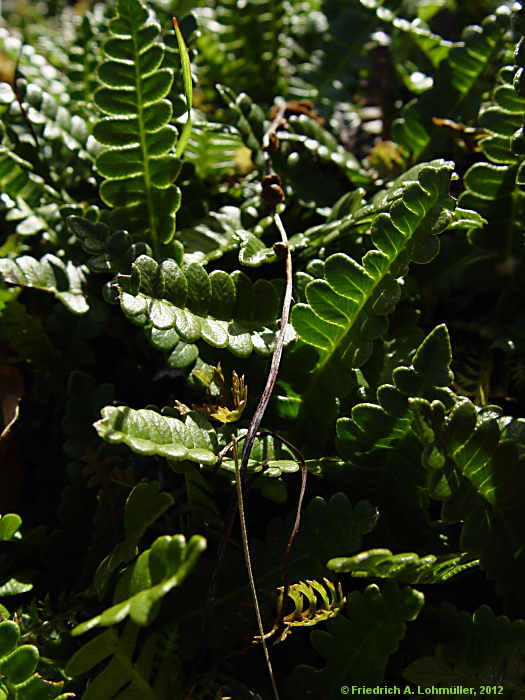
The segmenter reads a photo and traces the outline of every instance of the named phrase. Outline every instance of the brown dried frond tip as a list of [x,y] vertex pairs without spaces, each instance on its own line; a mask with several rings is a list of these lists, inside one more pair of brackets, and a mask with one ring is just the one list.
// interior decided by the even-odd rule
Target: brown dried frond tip
[[265,203],[272,207],[273,207],[285,200],[285,195],[282,186],[282,182],[280,178],[277,174],[266,175],[263,180],[262,191],[262,196]]

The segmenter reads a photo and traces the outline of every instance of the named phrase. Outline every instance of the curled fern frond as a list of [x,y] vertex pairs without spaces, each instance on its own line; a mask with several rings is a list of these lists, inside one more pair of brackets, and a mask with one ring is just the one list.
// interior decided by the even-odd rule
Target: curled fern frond
[[261,108],[245,93],[241,93],[237,96],[234,91],[228,87],[223,85],[217,85],[216,88],[222,98],[231,110],[235,124],[240,133],[246,147],[252,151],[252,160],[256,168],[261,172],[264,170],[264,155],[262,149],[262,143],[265,126],[265,116]]
[[[309,580],[293,584],[289,587],[287,595],[292,601],[294,608],[291,612],[283,616],[282,621],[284,628],[277,638],[277,641],[283,641],[292,631],[293,627],[312,627],[335,616],[342,608],[346,599],[343,594],[341,584],[336,584],[324,577],[324,583],[313,580]],[[283,599],[284,588],[280,586],[277,604],[277,618],[281,616],[285,603]],[[278,629],[273,629],[267,636],[272,636]]]

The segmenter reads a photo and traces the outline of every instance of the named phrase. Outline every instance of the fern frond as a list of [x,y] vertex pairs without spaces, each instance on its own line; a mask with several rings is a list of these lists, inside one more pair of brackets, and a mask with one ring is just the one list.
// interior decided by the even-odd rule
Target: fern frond
[[156,482],[141,482],[132,489],[126,500],[124,519],[124,540],[116,545],[111,553],[100,563],[95,574],[93,584],[98,596],[102,598],[112,575],[120,567],[129,563],[137,554],[137,548],[148,527],[164,514],[173,503],[173,498],[170,494],[160,491],[160,484]]
[[327,563],[327,568],[338,573],[351,573],[353,577],[364,578],[371,578],[375,577],[394,579],[406,584],[429,584],[442,583],[466,570],[479,565],[479,560],[469,554],[450,554],[441,556],[429,555],[421,557],[414,553],[405,553],[393,555],[389,549],[375,549],[360,553],[351,557],[338,557],[331,560]]
[[103,697],[109,700],[161,700],[162,687],[158,689],[156,685],[157,680],[154,667],[154,657],[156,646],[162,643],[162,639],[156,634],[150,634],[142,647],[139,646],[139,627],[129,619],[121,633],[114,628],[107,629],[89,641],[72,656],[67,665],[66,672],[73,677],[82,675],[92,670],[99,664],[107,660],[108,662],[101,672],[93,678],[82,696],[82,700],[98,700]]
[[513,246],[513,232],[524,208],[522,186],[525,181],[522,174],[525,151],[525,141],[523,127],[525,116],[525,83],[523,76],[525,61],[525,38],[521,37],[515,52],[515,66],[505,66],[499,73],[499,84],[492,92],[491,101],[480,109],[478,120],[487,135],[478,143],[487,160],[476,163],[469,168],[464,177],[465,190],[460,199],[460,205],[476,209],[490,222],[483,230],[471,232],[468,238],[471,242],[484,248],[501,248],[501,237],[495,238],[494,231],[506,230],[505,253],[508,257]]
[[[367,234],[371,225],[378,214],[388,213],[390,209],[396,202],[401,201],[409,189],[416,183],[422,170],[428,167],[439,169],[443,167],[443,160],[435,160],[428,163],[421,163],[410,168],[401,175],[389,183],[388,187],[379,191],[367,202],[364,198],[366,190],[362,187],[345,194],[333,205],[332,210],[325,223],[308,228],[303,232],[291,236],[289,242],[291,249],[308,248],[298,253],[301,258],[310,258],[322,247],[338,246],[342,248],[349,247],[349,242],[361,235]],[[450,226],[455,222],[451,219]]]
[[71,693],[61,693],[64,683],[47,681],[40,675],[36,671],[40,658],[39,650],[36,646],[28,644],[20,644],[21,635],[19,626],[15,621],[5,620],[0,623],[0,690],[5,698],[14,697],[24,700],[30,700],[36,697],[44,697],[50,700],[65,700],[76,697]]
[[402,117],[393,124],[392,138],[410,152],[413,162],[431,154],[432,142],[443,134],[432,122],[433,117],[449,117],[467,122],[473,118],[483,90],[484,79],[489,71],[494,71],[494,64],[503,45],[505,33],[509,30],[511,10],[503,4],[496,12],[485,18],[480,26],[467,27],[462,34],[462,42],[450,49],[447,59],[441,62],[432,90],[425,93],[417,99],[409,103],[403,110]]
[[379,215],[373,223],[371,237],[376,249],[365,254],[362,267],[343,254],[336,254],[327,259],[325,265],[325,280],[316,280],[307,285],[305,292],[309,303],[296,305],[292,312],[292,322],[302,340],[320,349],[320,366],[326,365],[335,356],[343,357],[353,351],[350,361],[357,367],[366,360],[371,350],[371,340],[384,332],[386,325],[382,320],[391,310],[400,296],[395,278],[401,275],[410,261],[424,263],[433,259],[440,249],[436,234],[441,233],[449,222],[453,203],[448,193],[448,185],[452,164],[443,162],[440,166],[430,166],[421,170],[417,183],[412,183],[399,201],[391,206],[389,214]]
[[[171,590],[182,583],[196,564],[199,557],[206,547],[206,540],[198,535],[193,535],[187,543],[183,535],[167,536],[156,538],[151,548],[141,553],[133,565],[124,570],[118,581],[114,597],[117,602],[111,607],[95,617],[76,626],[72,632],[73,636],[80,635],[98,626],[107,627],[115,625],[129,616],[134,623],[140,626],[146,626],[152,623],[159,611],[159,604],[163,597]],[[71,665],[82,656],[82,649],[70,660]]]
[[[422,168],[418,176],[418,182],[408,186],[402,196],[390,206],[388,214],[379,214],[372,224],[371,239],[376,249],[366,252],[361,265],[345,254],[334,254],[325,260],[324,279],[313,280],[305,288],[306,303],[296,304],[292,310],[291,321],[299,337],[306,343],[318,349],[319,359],[309,386],[303,398],[302,414],[304,420],[312,420],[312,416],[323,425],[334,409],[327,407],[334,390],[328,387],[335,381],[340,389],[340,372],[362,366],[370,356],[374,340],[386,332],[389,317],[402,293],[396,278],[406,274],[410,262],[425,263],[431,261],[440,250],[437,235],[446,228],[452,217],[453,203],[448,193],[448,186],[453,164],[443,163]],[[326,399],[319,404],[321,395]]]
[[440,400],[450,407],[454,405],[453,397],[446,392],[453,377],[450,367],[452,359],[452,352],[447,328],[443,324],[436,327],[423,341],[418,347],[410,367],[400,365],[392,372],[393,384],[382,384],[377,391],[377,404],[369,403],[360,403],[353,406],[350,418],[344,417],[338,419],[336,424],[337,436],[337,449],[342,456],[351,459],[358,453],[374,449],[388,448],[401,439],[411,430],[412,418],[409,414],[409,397],[424,397],[431,401]]
[[194,262],[204,265],[238,248],[243,235],[248,236],[249,232],[244,229],[241,218],[241,211],[238,207],[230,206],[225,206],[217,211],[210,212],[206,217],[197,224],[191,227],[181,229],[178,233],[178,238],[184,247],[184,263],[189,264]]
[[216,433],[206,418],[198,414],[188,414],[184,421],[147,409],[134,410],[124,406],[106,406],[102,411],[102,419],[96,422],[94,426],[102,439],[110,443],[124,443],[137,453],[148,455],[156,454],[175,461],[186,460],[211,465],[216,461],[217,443]]
[[111,232],[108,226],[102,222],[95,223],[84,218],[76,216],[70,216],[67,221],[71,230],[77,237],[84,251],[90,255],[86,265],[95,273],[127,273],[132,263],[141,255],[151,255],[151,247],[145,242],[134,242],[130,234],[124,230]]
[[[77,114],[72,114],[68,108],[63,105],[37,85],[20,78],[17,82],[18,95],[29,120],[38,138],[46,144],[39,153],[47,161],[63,182],[70,186],[76,184],[72,177],[88,179],[91,175],[91,168],[97,154],[101,149],[90,136],[90,128],[87,120]],[[8,127],[14,128],[13,120],[16,116],[20,121],[20,106],[15,102],[10,109]],[[56,166],[58,162],[62,164],[61,173]]]
[[[279,300],[276,289],[270,282],[260,279],[253,284],[245,274],[239,271],[229,274],[219,270],[214,271],[209,275],[199,262],[181,268],[173,259],[164,260],[160,265],[144,254],[133,263],[131,277],[119,276],[120,304],[124,313],[134,324],[153,326],[152,335],[169,336],[170,349],[175,348],[174,353],[182,352],[182,346],[177,350],[179,339],[185,345],[201,339],[213,347],[226,348],[239,357],[248,357],[254,349],[259,353],[268,354],[272,352],[277,332],[267,327],[276,318]],[[197,357],[192,350],[192,359],[181,358],[185,363],[174,366],[186,366]]]
[[194,123],[185,153],[185,159],[194,165],[196,174],[200,178],[222,179],[227,175],[231,175],[241,168],[239,161],[243,144],[239,134],[232,128],[222,124],[202,121]]
[[81,117],[73,115],[51,95],[36,85],[19,78],[17,82],[19,97],[33,133],[30,133],[21,109],[11,88],[4,84],[0,99],[0,103],[9,105],[4,117],[6,131],[0,149],[0,182],[2,186],[1,198],[7,221],[18,222],[15,231],[23,237],[42,233],[46,240],[56,245],[65,231],[64,218],[65,213],[82,212],[83,206],[75,202],[68,192],[82,183],[93,181],[91,170],[93,159],[96,153],[96,144],[89,136],[87,125]]
[[359,160],[338,143],[332,134],[321,126],[318,122],[305,114],[293,115],[287,118],[288,126],[286,130],[278,131],[277,135],[280,141],[300,144],[310,153],[323,163],[332,163],[343,171],[350,182],[357,184],[370,184],[372,177],[366,173]]
[[[289,473],[294,473],[300,471],[300,464],[293,452],[270,435],[255,439],[248,463],[247,464],[247,469],[249,473],[261,473],[263,477],[277,478]],[[227,457],[221,461],[221,467],[232,473],[235,473],[235,462],[231,457]]]
[[107,148],[96,159],[96,169],[104,179],[100,187],[100,196],[109,207],[117,208],[114,220],[125,219],[127,229],[149,232],[153,250],[158,254],[160,243],[171,241],[175,231],[175,214],[180,205],[180,191],[174,183],[180,171],[181,163],[172,153],[178,137],[176,128],[169,124],[173,112],[171,102],[166,98],[172,88],[173,72],[168,68],[160,68],[165,50],[159,40],[160,26],[149,17],[148,9],[138,0],[118,0],[115,17],[110,22],[111,37],[104,46],[106,61],[99,67],[98,76],[103,85],[95,94],[95,104],[108,116],[95,124],[93,136]]
[[91,102],[97,85],[96,74],[97,65],[102,61],[102,43],[101,38],[104,34],[102,30],[102,6],[95,6],[92,12],[86,13],[76,29],[74,39],[69,49],[69,55],[68,76],[71,83],[70,95],[72,100],[79,104],[87,104]]
[[338,451],[349,460],[371,449],[375,450],[388,449],[401,438],[417,436],[421,446],[421,466],[427,473],[426,488],[432,498],[443,502],[442,519],[449,523],[464,520],[460,542],[461,550],[480,559],[481,566],[491,577],[502,583],[523,569],[523,555],[518,543],[522,541],[523,524],[520,515],[520,483],[525,488],[517,442],[506,435],[504,427],[498,423],[499,409],[489,406],[479,410],[465,397],[458,397],[447,387],[453,376],[449,369],[452,357],[446,327],[438,326],[424,341],[418,349],[411,368],[400,366],[393,371],[393,385],[383,385],[377,390],[378,404],[357,404],[352,410],[352,419],[342,418],[337,421]]
[[459,684],[473,687],[479,684],[496,684],[507,689],[515,688],[519,695],[523,686],[519,666],[519,657],[525,648],[525,622],[521,619],[512,621],[504,615],[496,616],[489,606],[483,605],[472,614],[456,609],[452,604],[444,603],[436,613],[439,623],[434,654],[417,659],[404,669],[403,675],[409,682],[419,684],[423,687],[434,686],[446,687],[455,684]]
[[[301,519],[301,525],[289,557],[289,575],[291,580],[322,579],[326,574],[325,562],[339,551],[355,551],[359,549],[364,535],[375,527],[379,514],[368,500],[352,504],[344,493],[337,493],[328,500],[316,497],[304,508]],[[223,572],[224,581],[215,599],[213,618],[210,622],[210,647],[223,650],[231,648],[233,639],[246,631],[245,605],[249,604],[250,594],[246,579],[242,575],[244,564],[238,552],[230,550],[226,554]],[[286,547],[294,517],[272,519],[267,525],[265,543],[254,542],[252,546],[254,553],[256,585],[258,589],[274,590],[282,581],[282,554]],[[207,590],[207,579],[200,578],[193,586],[181,589],[181,603],[187,612],[183,613],[180,618],[182,636],[192,640],[191,633],[199,623],[202,600]]]
[[506,437],[504,430],[498,423],[499,409],[489,406],[478,412],[469,399],[457,398],[453,408],[446,414],[443,404],[414,398],[409,401],[415,419],[414,426],[423,447],[421,463],[428,473],[428,488],[432,497],[443,501],[442,519],[449,523],[464,520],[460,540],[460,548],[479,557],[482,569],[486,571],[488,577],[495,580],[502,592],[506,592],[514,576],[521,576],[525,568],[525,558],[521,543],[524,535],[519,493],[525,487],[518,446],[515,441]]
[[57,233],[61,228],[60,198],[57,192],[50,187],[45,185],[42,178],[34,173],[32,164],[18,156],[8,147],[3,144],[0,148],[0,183],[2,190],[0,197],[0,205],[3,211],[6,221],[16,222],[16,233],[23,237],[41,234],[49,241],[56,242],[57,238]]
[[86,269],[82,266],[77,267],[69,260],[66,265],[60,258],[48,253],[39,260],[26,255],[13,260],[6,258],[0,259],[0,275],[4,282],[14,285],[33,288],[52,293],[61,302],[72,312],[76,314],[82,314],[88,312],[89,306],[84,289],[86,278]]
[[248,94],[244,93],[237,94],[230,88],[224,85],[217,84],[216,88],[220,95],[231,111],[234,122],[243,140],[244,145],[252,151],[252,160],[255,167],[261,172],[264,170],[264,156],[262,148],[262,142],[265,129],[265,116],[262,110],[251,98]]

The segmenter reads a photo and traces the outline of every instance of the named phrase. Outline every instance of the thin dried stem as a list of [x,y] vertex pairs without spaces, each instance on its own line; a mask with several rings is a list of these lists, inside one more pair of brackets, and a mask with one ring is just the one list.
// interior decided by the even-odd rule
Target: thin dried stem
[[271,680],[273,692],[276,700],[280,700],[280,698],[275,679],[268,648],[264,634],[264,630],[251,562],[245,516],[243,496],[243,487],[238,460],[237,440],[234,436],[233,441],[233,449],[235,465],[235,473],[237,500],[240,520],[243,549],[246,567],[260,636],[269,675]]
[[[244,441],[241,464],[237,469],[237,438],[233,438],[232,442],[221,451],[217,459],[217,467],[231,447],[236,455],[236,471],[237,499],[232,503],[230,516],[219,548],[217,565],[212,575],[204,616],[203,631],[203,639],[206,635],[206,627],[215,598],[218,575],[224,558],[227,545],[230,538],[237,510],[239,508],[243,533],[243,544],[248,567],[249,557],[246,553],[247,547],[247,540],[245,524],[245,512],[242,496],[243,481],[254,442],[270,400],[278,375],[290,313],[292,301],[292,283],[293,279],[291,254],[289,249],[287,234],[279,214],[276,210],[276,203],[285,199],[280,185],[271,184],[277,189],[277,197],[272,204],[272,217],[282,240],[277,244],[280,256],[285,259],[285,268],[286,284],[282,307],[279,330],[265,387],[246,433],[242,437]],[[271,168],[269,152],[276,141],[276,130],[286,122],[284,116],[286,107],[282,106],[278,111],[263,139],[266,178],[276,179],[280,183],[279,177],[271,174]],[[283,578],[286,593],[289,589],[288,574],[288,565],[289,553],[299,525],[301,508],[306,482],[306,467],[301,455],[302,465],[302,482],[296,520],[285,552],[283,566]],[[250,564],[249,569],[250,583],[266,660],[276,699],[278,694],[265,641],[257,600],[256,590]]]

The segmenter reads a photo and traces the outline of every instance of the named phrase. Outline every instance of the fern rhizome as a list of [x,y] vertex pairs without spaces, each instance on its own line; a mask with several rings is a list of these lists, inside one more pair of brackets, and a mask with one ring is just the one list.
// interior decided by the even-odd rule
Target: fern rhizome
[[336,699],[346,694],[491,694],[518,699],[525,694],[525,359],[524,281],[525,153],[525,9],[517,1],[373,0],[133,0],[5,2],[0,27],[0,383],[2,404],[0,502],[0,700],[99,700]]

